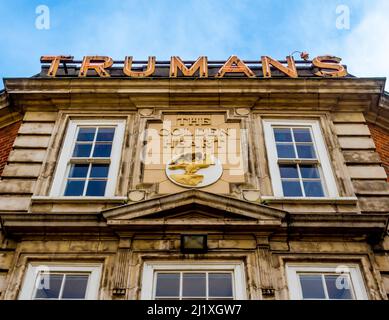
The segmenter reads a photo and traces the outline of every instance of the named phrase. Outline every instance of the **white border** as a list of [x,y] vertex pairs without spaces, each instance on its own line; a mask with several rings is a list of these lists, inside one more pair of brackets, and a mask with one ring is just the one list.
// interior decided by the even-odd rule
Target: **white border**
[[42,272],[82,272],[89,273],[89,279],[87,288],[86,293],[85,300],[97,300],[100,285],[101,271],[102,267],[101,264],[86,264],[54,263],[29,263],[18,299],[21,300],[32,300],[35,292],[35,286],[37,279],[38,275]]
[[336,273],[337,268],[341,268],[346,267],[349,271],[348,273],[351,279],[354,290],[355,300],[368,300],[368,298],[362,275],[360,270],[359,265],[355,264],[311,264],[304,264],[286,263],[286,272],[287,280],[289,291],[289,296],[291,300],[303,300],[301,288],[298,276],[298,272],[323,273]]
[[[275,140],[274,133],[272,129],[272,125],[287,126],[310,126],[313,134],[313,140],[322,171],[323,181],[323,186],[325,194],[325,198],[338,198],[339,194],[328,154],[328,151],[324,142],[319,122],[318,120],[292,120],[288,121],[284,120],[267,119],[263,119],[265,142],[270,173],[274,197],[284,197],[283,192],[281,179],[278,167],[278,160]],[[324,199],[322,197],[314,199]],[[303,197],[295,197],[298,198],[305,198]]]
[[[98,126],[116,126],[114,138],[112,143],[111,158],[111,162],[108,176],[106,189],[104,197],[93,197],[96,198],[105,198],[114,196],[116,187],[117,178],[120,166],[121,154],[122,152],[125,126],[126,120],[70,120],[68,126],[65,139],[57,165],[51,190],[50,197],[66,197],[63,195],[66,183],[66,175],[68,172],[68,165],[73,147],[75,142],[77,127],[86,125],[91,126],[95,125]],[[79,196],[80,200],[85,197]]]
[[235,300],[246,300],[246,283],[243,262],[228,262],[224,261],[218,262],[185,262],[179,261],[175,262],[153,261],[153,262],[144,262],[142,281],[141,300],[152,300],[153,298],[155,272],[160,271],[233,271]]

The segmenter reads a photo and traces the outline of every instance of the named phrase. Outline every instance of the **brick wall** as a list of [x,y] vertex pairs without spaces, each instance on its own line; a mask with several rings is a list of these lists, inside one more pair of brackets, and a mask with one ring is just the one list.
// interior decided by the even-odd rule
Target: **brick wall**
[[0,129],[0,175],[1,175],[6,164],[8,159],[9,153],[11,152],[13,145],[15,139],[18,133],[19,128],[22,122],[23,121],[19,121],[17,122],[7,126]]
[[368,124],[373,139],[376,145],[377,151],[380,155],[384,167],[388,175],[388,182],[389,180],[389,131],[385,130],[378,126],[373,124]]

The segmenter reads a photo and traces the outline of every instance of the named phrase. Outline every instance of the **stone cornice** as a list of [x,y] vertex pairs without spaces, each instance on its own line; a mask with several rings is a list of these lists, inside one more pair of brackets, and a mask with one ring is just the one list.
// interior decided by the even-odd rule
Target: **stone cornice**
[[389,94],[388,92],[384,92],[381,97],[379,101],[378,105],[372,105],[372,106],[369,111],[365,114],[366,118],[366,120],[370,123],[378,125],[380,127],[389,131]]
[[11,107],[8,97],[7,93],[5,91],[1,91],[0,94],[0,128],[1,128],[5,127],[22,119],[22,115]]
[[10,78],[5,80],[6,89],[15,103],[26,109],[42,110],[47,109],[60,109],[95,108],[95,110],[109,109],[122,110],[136,110],[137,108],[154,107],[168,108],[173,107],[225,107],[243,106],[251,108],[288,108],[310,110],[340,110],[350,108],[348,103],[342,104],[341,101],[354,102],[359,111],[365,111],[372,105],[377,104],[386,80],[382,78],[342,78],[338,79],[316,78],[306,78],[290,79],[286,78],[256,79],[193,79],[189,78],[171,79],[152,79],[84,78],[49,79],[33,78]]

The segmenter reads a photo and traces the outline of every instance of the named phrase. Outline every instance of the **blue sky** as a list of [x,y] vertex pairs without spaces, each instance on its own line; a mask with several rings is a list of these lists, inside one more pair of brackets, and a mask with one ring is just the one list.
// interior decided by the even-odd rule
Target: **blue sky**
[[[0,77],[27,77],[39,72],[41,55],[71,54],[80,59],[85,55],[108,55],[116,59],[123,59],[127,54],[143,60],[150,55],[155,55],[159,59],[167,59],[172,55],[178,55],[185,59],[194,59],[201,55],[206,55],[211,59],[226,59],[233,53],[244,59],[260,59],[260,55],[269,55],[280,60],[295,50],[307,50],[312,57],[329,53],[343,58],[343,63],[348,65],[350,73],[360,76],[389,76],[389,0],[383,0],[161,0],[94,0],[38,0],[0,0]],[[37,5],[46,5],[50,10],[50,30],[39,30],[34,26],[37,16],[35,12]],[[346,5],[350,11],[350,29],[337,29],[336,24],[338,16],[335,9],[340,5]]]

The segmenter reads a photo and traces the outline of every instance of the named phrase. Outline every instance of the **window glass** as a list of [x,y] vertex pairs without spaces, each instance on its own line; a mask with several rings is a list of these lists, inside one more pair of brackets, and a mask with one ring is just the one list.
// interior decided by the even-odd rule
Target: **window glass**
[[156,275],[156,279],[155,298],[160,300],[163,299],[180,299],[184,300],[193,299],[199,300],[214,299],[234,299],[233,286],[233,280],[232,273],[222,272],[197,272],[183,271],[185,272],[169,273],[158,272]]
[[38,280],[38,285],[35,294],[34,299],[85,299],[87,287],[89,279],[89,274],[77,274],[55,273],[46,273],[44,274],[40,274]]
[[38,299],[58,299],[60,293],[62,282],[64,276],[61,274],[42,274],[39,276],[38,283],[38,287],[35,294],[35,298]]
[[320,163],[317,158],[311,127],[279,127],[275,126],[272,128],[274,135],[274,141],[277,153],[277,163],[281,179],[282,193],[283,197],[325,197],[325,192],[323,181],[320,169]]
[[184,273],[183,276],[183,297],[205,297],[206,295],[206,274],[204,273]]
[[224,298],[233,297],[232,278],[232,274],[230,273],[210,273],[209,276],[209,296],[212,297],[220,297]]
[[81,127],[79,130],[77,138],[77,141],[93,141],[95,136],[96,128],[90,127],[92,128],[85,128]]
[[329,299],[343,300],[347,299],[348,300],[353,299],[353,297],[351,289],[351,284],[347,275],[325,275],[325,279],[328,292]]
[[302,292],[303,298],[306,299],[324,299],[326,298],[321,275],[300,275],[300,281]]
[[[69,168],[68,179],[65,186],[64,195],[67,196],[105,196],[111,160],[112,146],[115,134],[115,127],[97,127],[79,127],[72,155],[76,162],[83,162],[82,158],[88,158],[87,162],[83,163],[70,163]],[[101,163],[102,161],[107,163]]]
[[156,290],[156,297],[179,297],[180,293],[180,273],[158,273],[157,275]]
[[64,299],[85,299],[86,291],[89,278],[89,276],[87,275],[66,275],[64,287],[62,295],[63,300]]

